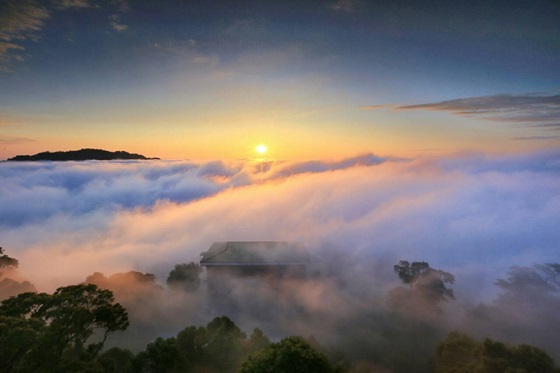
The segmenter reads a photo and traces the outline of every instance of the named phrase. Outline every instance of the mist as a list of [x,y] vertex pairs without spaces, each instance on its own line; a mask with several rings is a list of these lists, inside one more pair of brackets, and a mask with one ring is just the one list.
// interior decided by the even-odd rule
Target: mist
[[[517,343],[532,343],[560,360],[560,338],[549,332],[551,325],[560,325],[557,312],[559,293],[543,292],[538,304],[519,295],[536,291],[512,280],[518,296],[511,297],[511,288],[494,285],[497,279],[517,278],[511,267],[531,268],[535,264],[558,262],[560,199],[560,152],[553,151],[515,155],[457,154],[453,156],[409,159],[365,155],[345,160],[306,162],[271,162],[264,167],[250,162],[127,161],[123,162],[0,163],[0,245],[21,264],[11,278],[32,283],[38,291],[52,292],[57,287],[89,280],[111,289],[131,314],[130,329],[113,337],[110,343],[138,350],[158,336],[170,337],[189,325],[204,325],[213,317],[226,314],[246,332],[258,327],[275,340],[293,334],[315,337],[322,345],[335,346],[356,361],[368,359],[395,359],[394,350],[419,359],[433,352],[433,346],[451,330],[462,330],[480,337],[499,338]],[[262,241],[303,241],[311,257],[307,278],[270,282],[244,278],[230,278],[219,291],[228,297],[218,297],[203,279],[200,289],[189,292],[169,288],[164,282],[176,263],[198,262],[201,254],[215,241]],[[423,261],[455,275],[455,300],[429,305],[414,297],[392,270],[398,260]],[[420,348],[413,342],[419,338],[429,341]]]

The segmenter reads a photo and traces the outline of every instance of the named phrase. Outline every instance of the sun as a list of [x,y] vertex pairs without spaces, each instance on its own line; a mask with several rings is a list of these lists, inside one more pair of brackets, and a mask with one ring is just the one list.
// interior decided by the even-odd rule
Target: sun
[[258,153],[262,155],[267,152],[267,147],[265,145],[261,144],[257,145],[255,149],[257,152]]

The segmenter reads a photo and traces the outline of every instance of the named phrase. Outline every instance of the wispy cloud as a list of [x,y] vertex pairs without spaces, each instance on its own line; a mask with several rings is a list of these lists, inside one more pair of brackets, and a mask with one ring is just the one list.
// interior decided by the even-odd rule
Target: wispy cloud
[[87,8],[92,7],[92,4],[87,0],[60,0],[58,3],[59,6],[64,9],[71,8]]
[[456,115],[469,116],[478,116],[488,120],[515,123],[519,125],[539,127],[547,127],[555,129],[560,129],[560,95],[556,94],[527,94],[525,95],[501,95],[474,97],[450,100],[432,103],[396,106],[394,110],[428,110],[448,112]]
[[22,137],[20,137],[0,136],[0,145],[4,144],[5,145],[9,145],[25,143],[33,142],[35,140],[31,139]]
[[357,166],[371,166],[380,164],[384,162],[398,160],[393,158],[385,158],[370,154],[366,154],[358,156],[344,159],[340,161],[331,162],[321,161],[310,161],[306,162],[290,163],[283,165],[279,165],[273,168],[269,177],[271,179],[290,176],[298,174],[311,173],[320,173],[351,168]]
[[362,110],[369,110],[386,109],[393,109],[399,106],[392,104],[382,104],[380,105],[369,105],[361,107]]
[[128,29],[128,26],[122,23],[120,19],[120,16],[116,14],[112,14],[114,15],[109,16],[109,19],[111,27],[116,31],[119,32],[126,31],[124,30]]
[[560,136],[524,136],[522,137],[516,137],[512,138],[512,140],[519,141],[540,141],[553,140],[560,139]]
[[38,31],[43,27],[45,19],[49,17],[49,13],[45,8],[38,5],[34,2],[29,0],[24,1],[8,1],[3,3],[0,15],[0,39],[4,41],[24,40],[30,38],[34,31]]
[[22,43],[27,40],[36,40],[39,31],[43,28],[45,21],[50,15],[47,9],[30,0],[23,0],[19,1],[15,0],[7,1],[0,3],[0,71],[10,71],[10,65],[12,61],[20,61],[24,58],[17,52],[25,50]]
[[338,0],[328,6],[331,9],[340,12],[345,12],[349,13],[354,12],[361,2],[357,0]]
[[120,18],[120,14],[129,11],[128,3],[123,0],[115,0],[109,3],[104,3],[103,7],[95,0],[54,0],[50,1],[28,0],[8,0],[0,2],[0,71],[12,72],[15,63],[25,61],[23,52],[30,46],[25,43],[30,41],[38,41],[42,36],[47,21],[54,13],[68,11],[78,11],[91,8],[97,11],[107,12],[110,26],[119,33],[129,28]]

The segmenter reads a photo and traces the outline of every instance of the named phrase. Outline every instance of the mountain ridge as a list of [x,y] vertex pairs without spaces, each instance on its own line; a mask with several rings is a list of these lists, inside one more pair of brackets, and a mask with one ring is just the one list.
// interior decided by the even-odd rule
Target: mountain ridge
[[43,152],[32,155],[20,155],[7,159],[7,161],[75,161],[98,160],[156,160],[160,158],[148,158],[143,155],[124,151],[117,151],[113,152],[101,149],[85,148],[80,150],[62,151],[51,152],[49,151]]

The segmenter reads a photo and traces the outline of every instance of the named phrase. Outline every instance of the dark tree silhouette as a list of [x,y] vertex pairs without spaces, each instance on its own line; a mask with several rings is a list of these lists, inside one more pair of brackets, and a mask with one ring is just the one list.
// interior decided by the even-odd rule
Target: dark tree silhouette
[[167,284],[171,287],[176,289],[180,288],[189,291],[194,291],[198,289],[200,285],[200,275],[203,270],[201,266],[191,261],[189,264],[184,263],[175,265],[173,270],[169,274],[167,280]]
[[303,373],[325,373],[334,372],[334,368],[326,356],[322,353],[312,348],[311,345],[302,338],[297,336],[282,339],[279,343],[274,343],[258,353],[251,355],[243,362],[239,371],[241,373],[257,373],[280,372]]
[[147,345],[146,350],[139,353],[132,363],[132,371],[137,372],[164,373],[168,372],[183,371],[183,369],[179,369],[179,361],[181,357],[178,347],[176,338],[171,338],[164,339],[160,337],[153,342]]
[[551,295],[555,295],[560,294],[560,263],[547,263],[545,264],[536,264],[531,267],[526,267],[514,266],[510,268],[507,279],[498,279],[495,284],[503,290],[502,299],[513,299],[517,300],[538,297],[547,297]]
[[12,158],[9,158],[8,161],[73,161],[96,160],[123,160],[138,159],[142,160],[153,159],[159,159],[157,158],[148,158],[142,155],[123,151],[117,151],[113,152],[100,149],[95,149],[88,148],[72,151],[43,152],[32,155],[18,155]]
[[[15,295],[25,292],[33,292],[37,290],[32,284],[27,281],[19,282],[11,278],[8,278],[9,274],[4,278],[0,279],[0,301]],[[12,270],[16,269],[19,265],[18,260],[9,256],[5,254],[2,247],[0,247],[0,278],[5,274],[1,270],[3,269]]]
[[159,338],[147,346],[146,350],[138,354],[133,364],[133,371],[163,372],[233,372],[239,367],[241,359],[248,355],[247,351],[268,338],[258,333],[254,338],[254,346],[247,339],[246,334],[242,332],[232,320],[225,316],[215,318],[204,327],[191,326],[186,328],[175,337],[165,339]]
[[[9,256],[5,254],[2,247],[0,247],[0,269],[5,268],[10,269],[17,268],[19,264],[18,260]],[[2,275],[2,272],[0,272],[0,275]]]
[[[60,287],[51,295],[44,293],[26,293],[4,300],[0,305],[0,324],[10,326],[11,334],[0,337],[0,356],[10,355],[15,359],[13,364],[19,366],[21,371],[31,371],[42,372],[47,365],[51,371],[74,371],[84,369],[102,348],[108,335],[118,330],[125,330],[128,326],[128,317],[124,308],[119,303],[114,303],[113,294],[108,290],[102,290],[91,284]],[[85,345],[94,332],[98,333],[102,341]],[[21,330],[21,338],[14,335],[12,330]],[[10,343],[10,338],[16,338],[16,344]],[[13,344],[19,346],[16,350],[11,349]]]
[[131,351],[117,347],[113,347],[105,351],[99,356],[98,360],[103,369],[103,372],[108,373],[118,373],[131,372],[132,366],[132,362],[134,359],[134,355]]
[[455,280],[454,276],[450,273],[440,270],[431,268],[427,262],[416,262],[410,263],[407,261],[401,261],[394,266],[394,270],[397,274],[403,283],[408,285],[413,289],[419,292],[432,301],[437,302],[444,300],[454,299],[453,290],[447,287],[447,284],[453,284]]
[[553,359],[541,349],[525,344],[514,346],[486,338],[483,342],[479,342],[464,333],[452,332],[447,338],[438,345],[435,356],[433,360],[434,370],[437,373],[466,372],[512,372],[535,373],[556,373],[560,371],[555,365]]

